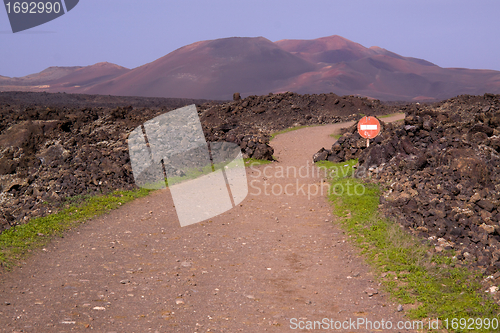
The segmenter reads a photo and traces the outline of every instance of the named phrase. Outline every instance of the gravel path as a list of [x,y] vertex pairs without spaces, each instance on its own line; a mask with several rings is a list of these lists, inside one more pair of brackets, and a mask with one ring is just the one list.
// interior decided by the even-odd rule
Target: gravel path
[[[311,163],[312,155],[322,147],[330,147],[334,140],[329,134],[350,124],[346,123],[300,129],[280,135],[271,142],[279,162],[247,169],[250,193],[240,206],[208,221],[181,228],[178,223],[169,190],[158,191],[145,198],[139,199],[105,216],[92,220],[69,232],[23,262],[21,266],[0,276],[0,332],[69,332],[73,331],[118,332],[273,332],[315,331],[298,327],[306,327],[308,321],[328,321],[329,325],[365,319],[375,322],[390,320],[393,325],[406,320],[393,301],[379,287],[368,267],[348,241],[348,237],[332,222],[331,207],[319,190],[321,181]],[[411,330],[366,329],[364,325],[336,331],[351,332],[415,332]]]

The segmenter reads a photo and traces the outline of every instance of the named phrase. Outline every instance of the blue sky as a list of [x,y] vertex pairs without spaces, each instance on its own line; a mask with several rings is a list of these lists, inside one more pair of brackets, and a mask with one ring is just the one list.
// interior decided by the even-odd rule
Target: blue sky
[[269,0],[265,1],[191,0],[80,0],[79,4],[71,11],[60,18],[26,31],[12,34],[5,9],[0,6],[0,75],[14,77],[38,72],[50,66],[84,66],[103,61],[107,61],[129,68],[134,68],[157,59],[178,48],[196,41],[236,36],[245,37],[263,36],[272,41],[283,39],[312,39],[336,34],[368,47],[376,45],[401,55],[422,58],[444,67],[459,67],[500,70],[500,45],[499,41],[500,25],[500,1],[494,0],[463,1],[459,0],[359,0],[338,1],[332,0]]

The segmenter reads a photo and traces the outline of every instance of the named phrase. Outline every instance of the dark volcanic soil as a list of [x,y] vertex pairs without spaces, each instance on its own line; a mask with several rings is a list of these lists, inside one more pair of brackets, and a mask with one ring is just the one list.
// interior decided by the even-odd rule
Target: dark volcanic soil
[[42,216],[55,211],[67,197],[97,193],[106,193],[116,189],[130,189],[135,187],[128,154],[127,139],[128,133],[146,121],[173,109],[195,103],[198,109],[207,141],[226,141],[238,143],[246,156],[261,159],[272,159],[273,150],[269,145],[269,137],[273,132],[293,126],[335,123],[359,118],[361,114],[381,114],[393,112],[398,106],[384,106],[379,101],[349,96],[340,97],[334,94],[304,95],[289,93],[254,96],[223,103],[198,100],[61,94],[9,92],[0,94],[0,231],[13,225],[23,223],[35,216]]

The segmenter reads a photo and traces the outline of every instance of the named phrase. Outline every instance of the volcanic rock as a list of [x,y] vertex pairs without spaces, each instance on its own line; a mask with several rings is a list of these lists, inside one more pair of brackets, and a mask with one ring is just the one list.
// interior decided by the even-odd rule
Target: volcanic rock
[[314,161],[335,159],[342,162],[352,158],[358,158],[357,176],[386,185],[380,201],[385,212],[411,231],[426,237],[443,240],[435,245],[445,250],[444,241],[448,242],[463,255],[458,257],[489,275],[500,267],[497,257],[492,256],[500,250],[500,207],[500,156],[498,134],[500,130],[500,95],[485,94],[484,96],[472,96],[464,95],[431,105],[414,104],[400,108],[406,115],[404,124],[382,124],[383,128],[378,138],[370,140],[370,148],[359,145],[355,126],[348,129],[330,149],[322,149],[313,156]]

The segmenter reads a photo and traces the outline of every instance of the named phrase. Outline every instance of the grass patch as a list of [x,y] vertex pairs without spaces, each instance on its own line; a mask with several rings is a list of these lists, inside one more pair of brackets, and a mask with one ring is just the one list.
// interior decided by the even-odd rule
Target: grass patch
[[272,163],[272,161],[267,160],[263,160],[251,158],[245,158],[244,160],[245,166],[249,166],[251,167],[253,166],[257,166]]
[[330,137],[332,137],[337,140],[343,135],[341,134],[330,134]]
[[[379,196],[381,192],[378,185],[364,182],[353,177],[353,166],[357,161],[353,160],[343,163],[322,162],[319,166],[331,169],[332,186],[329,198],[334,205],[334,214],[342,218],[341,224],[379,274],[383,285],[401,304],[414,304],[415,307],[406,311],[407,315],[412,319],[439,318],[443,324],[448,318],[448,330],[456,332],[470,332],[459,325],[453,330],[451,324],[454,318],[499,318],[499,306],[482,292],[479,274],[458,265],[452,257],[452,253],[440,254],[430,252],[431,246],[403,230],[399,225],[388,219],[380,217],[378,213]],[[474,332],[491,332],[492,330],[475,328]]]
[[116,191],[106,195],[90,196],[86,195],[69,198],[66,202],[66,207],[59,212],[43,217],[32,218],[28,223],[15,226],[3,232],[0,236],[0,266],[9,269],[30,252],[35,249],[43,246],[50,242],[51,238],[55,236],[62,236],[63,232],[66,231],[84,221],[106,213],[134,199],[146,196],[152,190],[140,189],[129,191]]
[[391,114],[376,116],[378,118],[388,118],[394,116],[400,115],[404,115],[404,113],[393,113],[395,114]]

